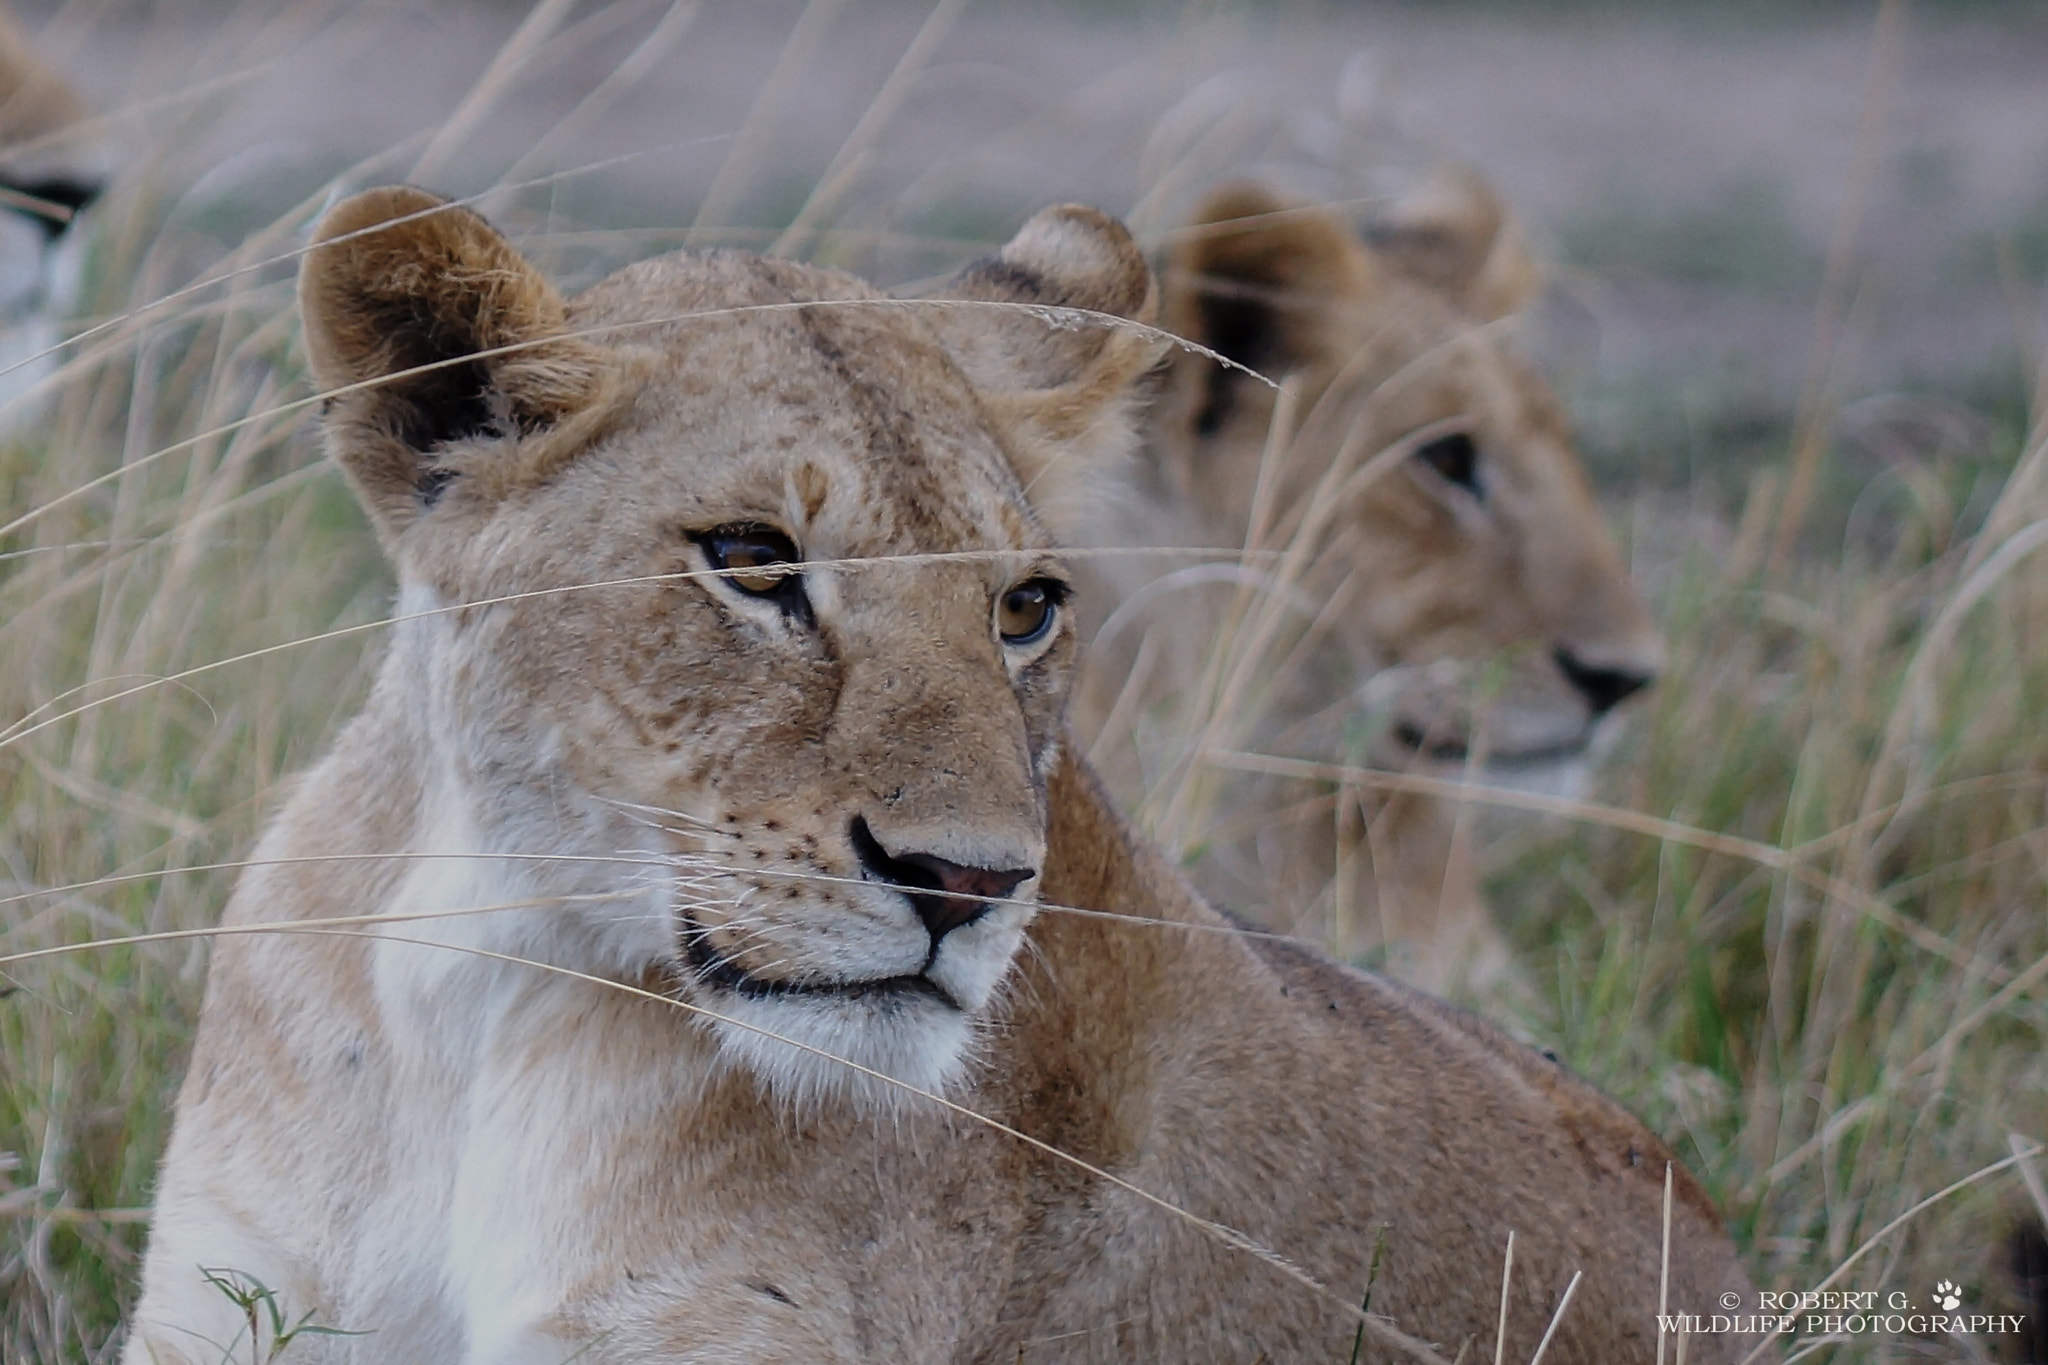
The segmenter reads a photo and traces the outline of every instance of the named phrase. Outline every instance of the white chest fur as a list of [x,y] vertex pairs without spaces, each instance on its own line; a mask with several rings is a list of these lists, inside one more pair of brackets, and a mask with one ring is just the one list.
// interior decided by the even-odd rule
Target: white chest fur
[[390,901],[371,965],[390,1081],[384,1179],[370,1196],[348,1261],[333,1285],[340,1327],[373,1329],[384,1340],[355,1359],[442,1359],[509,1365],[565,1360],[584,1344],[551,1337],[542,1326],[578,1281],[601,1268],[603,1228],[591,1198],[607,1181],[607,1140],[625,1140],[660,1112],[673,1117],[692,1102],[710,1058],[685,1045],[621,1085],[617,1039],[606,1032],[607,988],[582,976],[616,977],[629,960],[652,961],[664,940],[664,898],[646,883],[606,898],[576,865],[488,851],[465,802],[448,798],[422,828],[417,856]]
[[335,1296],[346,1327],[375,1326],[379,1336],[408,1343],[397,1355],[368,1350],[361,1360],[446,1359],[493,1365],[565,1360],[587,1343],[556,1338],[544,1326],[579,1283],[606,1273],[609,1205],[617,1143],[635,1141],[655,1124],[685,1122],[710,1059],[689,1046],[621,1085],[613,1043],[592,1020],[598,985],[476,959],[433,976],[435,990],[465,996],[478,1009],[441,1037],[427,1036],[433,1020],[452,1020],[452,1012],[421,1003],[404,1015],[405,1053],[395,1053],[388,1178],[370,1201]]

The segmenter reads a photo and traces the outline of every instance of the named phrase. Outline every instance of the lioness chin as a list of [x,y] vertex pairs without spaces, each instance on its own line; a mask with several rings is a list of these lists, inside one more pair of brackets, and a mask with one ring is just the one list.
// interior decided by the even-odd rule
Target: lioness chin
[[[1584,1272],[1547,1359],[1608,1364],[1652,1358],[1668,1151],[1628,1115],[1567,1073],[1447,1008],[1284,943],[1238,935],[1126,828],[1063,738],[1061,714],[1077,644],[1055,529],[1129,433],[1128,387],[1157,354],[1142,329],[1052,323],[1150,316],[1152,279],[1121,226],[1086,208],[1049,208],[936,302],[898,303],[833,272],[740,254],[676,255],[637,264],[566,300],[481,219],[417,190],[377,189],[332,210],[301,273],[302,315],[331,443],[398,570],[401,612],[371,700],[281,811],[228,907],[161,1183],[128,1364],[269,1358],[219,1281],[265,1287],[285,1317],[363,1334],[293,1339],[293,1362],[1335,1361],[1348,1355],[1372,1274],[1366,1353],[1492,1351],[1504,1246],[1517,1233],[1506,1349],[1526,1360],[1575,1272]],[[1702,1312],[1748,1286],[1707,1198],[1680,1170],[1671,1221],[1669,1310]],[[1700,1338],[1691,1360],[1732,1359],[1733,1338]]]

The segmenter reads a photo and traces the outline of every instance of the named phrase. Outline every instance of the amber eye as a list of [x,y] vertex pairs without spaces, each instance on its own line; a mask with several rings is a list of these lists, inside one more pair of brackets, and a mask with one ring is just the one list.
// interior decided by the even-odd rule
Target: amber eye
[[996,609],[996,625],[1003,642],[1012,646],[1032,643],[1046,635],[1056,617],[1057,607],[1066,590],[1065,585],[1054,580],[1033,579],[1010,588],[999,598]]
[[729,571],[725,580],[741,591],[756,596],[771,596],[800,590],[801,577],[798,573],[772,567],[799,563],[796,548],[788,537],[770,528],[758,526],[720,527],[702,536],[700,542],[713,569]]

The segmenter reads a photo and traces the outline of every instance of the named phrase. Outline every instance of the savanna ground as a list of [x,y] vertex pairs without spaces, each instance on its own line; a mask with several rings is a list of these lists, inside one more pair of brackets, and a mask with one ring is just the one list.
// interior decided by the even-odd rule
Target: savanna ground
[[[210,925],[265,813],[362,695],[392,587],[340,477],[318,458],[291,306],[292,251],[331,195],[398,178],[468,195],[571,281],[691,240],[780,249],[909,285],[999,241],[1032,207],[1061,198],[1100,202],[1155,241],[1215,176],[1256,168],[1331,201],[1384,196],[1451,153],[1494,175],[1559,265],[1527,341],[1564,388],[1612,515],[1669,636],[1673,663],[1603,770],[1597,801],[1551,816],[1487,815],[1490,891],[1539,998],[1515,1025],[1644,1114],[1709,1181],[1764,1287],[1898,1291],[1925,1307],[1937,1279],[1961,1284],[1970,1311],[2013,1307],[2005,1250],[2048,1101],[2048,434],[2041,372],[2048,227],[2048,11],[2023,5],[1444,6],[779,3],[299,4],[67,6],[30,12],[46,46],[106,112],[115,185],[93,217],[77,339],[39,415],[0,445],[0,955]],[[0,1359],[108,1358],[207,958],[202,936],[0,964]],[[1816,1350],[1840,1360],[2018,1359],[2019,1339],[1860,1337]]]

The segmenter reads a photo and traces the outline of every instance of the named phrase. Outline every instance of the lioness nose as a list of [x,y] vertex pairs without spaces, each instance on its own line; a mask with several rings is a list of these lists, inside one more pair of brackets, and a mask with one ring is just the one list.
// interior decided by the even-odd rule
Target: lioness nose
[[934,945],[953,930],[975,922],[989,912],[989,900],[1006,898],[1023,882],[1036,874],[1034,869],[989,869],[959,864],[930,853],[914,851],[892,856],[877,840],[864,819],[855,818],[851,839],[864,867],[877,878],[901,887],[926,927]]
[[1630,696],[1650,686],[1655,680],[1654,674],[1625,668],[1594,665],[1583,662],[1568,649],[1560,647],[1555,652],[1555,659],[1567,680],[1582,694],[1594,716],[1602,715]]
[[995,870],[959,865],[930,854],[914,853],[900,860],[926,872],[939,888],[939,893],[912,894],[910,898],[935,943],[952,930],[979,920],[989,909],[989,899],[1004,899],[1032,873],[1018,870]]

